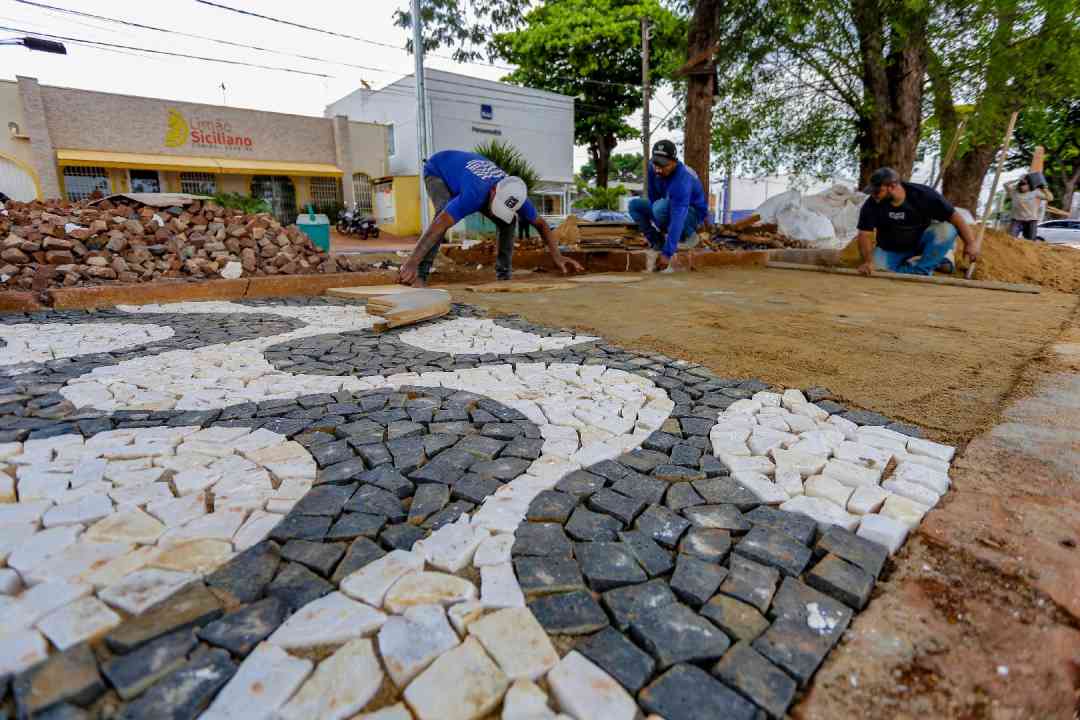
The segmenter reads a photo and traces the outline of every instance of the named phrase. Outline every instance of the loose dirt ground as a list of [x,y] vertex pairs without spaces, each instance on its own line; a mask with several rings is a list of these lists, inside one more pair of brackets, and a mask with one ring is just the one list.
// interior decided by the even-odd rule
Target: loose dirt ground
[[731,269],[658,277],[631,286],[593,286],[534,294],[495,295],[455,292],[455,299],[483,306],[497,313],[519,313],[536,322],[594,332],[613,342],[697,361],[728,377],[754,377],[784,386],[825,386],[849,403],[927,427],[935,438],[959,444],[953,490],[888,566],[871,601],[790,714],[796,718],[831,720],[838,718],[1078,718],[1080,709],[1080,302],[1076,296],[1050,291],[1037,296],[772,270]]

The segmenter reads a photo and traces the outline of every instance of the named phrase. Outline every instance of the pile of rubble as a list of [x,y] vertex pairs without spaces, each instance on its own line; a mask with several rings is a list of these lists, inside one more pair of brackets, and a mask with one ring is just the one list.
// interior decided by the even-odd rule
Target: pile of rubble
[[131,283],[170,279],[202,279],[222,277],[285,275],[367,269],[356,257],[334,258],[314,246],[308,237],[294,225],[284,227],[269,214],[248,214],[221,206],[209,200],[190,200],[182,205],[154,207],[117,197],[94,201],[71,202],[54,200],[25,203],[10,200],[0,212],[0,280],[5,288],[42,290],[53,287],[114,282]]
[[776,223],[762,223],[760,215],[755,214],[736,222],[728,224],[715,225],[711,236],[704,244],[714,250],[751,250],[764,249],[807,248],[812,246],[808,242],[790,237],[781,232]]

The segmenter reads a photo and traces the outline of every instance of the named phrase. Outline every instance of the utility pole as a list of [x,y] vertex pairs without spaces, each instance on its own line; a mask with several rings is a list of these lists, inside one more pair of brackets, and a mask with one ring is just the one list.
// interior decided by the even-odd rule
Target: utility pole
[[643,164],[642,170],[643,186],[643,197],[648,198],[648,187],[647,182],[651,148],[650,127],[650,46],[651,22],[649,18],[643,17],[641,21],[643,103],[642,118]]
[[422,23],[420,8],[420,0],[411,0],[411,8],[413,35],[413,44],[415,67],[415,78],[417,102],[416,112],[418,169],[422,231],[430,224],[430,217],[427,192],[423,180],[423,166],[428,158],[426,98],[424,71],[424,53]]

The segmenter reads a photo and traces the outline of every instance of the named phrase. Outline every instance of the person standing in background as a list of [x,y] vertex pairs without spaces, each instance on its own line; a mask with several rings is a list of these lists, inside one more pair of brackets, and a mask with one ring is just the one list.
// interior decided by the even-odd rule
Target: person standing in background
[[1028,176],[1024,176],[1011,183],[1007,183],[1005,187],[1009,194],[1011,203],[1011,219],[1010,234],[1014,237],[1022,236],[1029,240],[1035,240],[1037,227],[1043,212],[1044,204],[1053,201],[1053,195],[1044,185],[1033,190]]

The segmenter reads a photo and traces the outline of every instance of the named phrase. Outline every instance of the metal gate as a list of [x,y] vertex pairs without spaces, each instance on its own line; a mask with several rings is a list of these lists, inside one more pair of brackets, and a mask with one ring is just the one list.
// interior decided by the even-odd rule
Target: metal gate
[[11,161],[0,157],[0,192],[12,199],[27,202],[36,199],[37,195],[36,186],[32,177],[28,172]]
[[296,222],[297,210],[295,188],[289,176],[253,176],[251,184],[251,193],[252,197],[264,200],[270,205],[273,216],[281,223],[286,225]]

